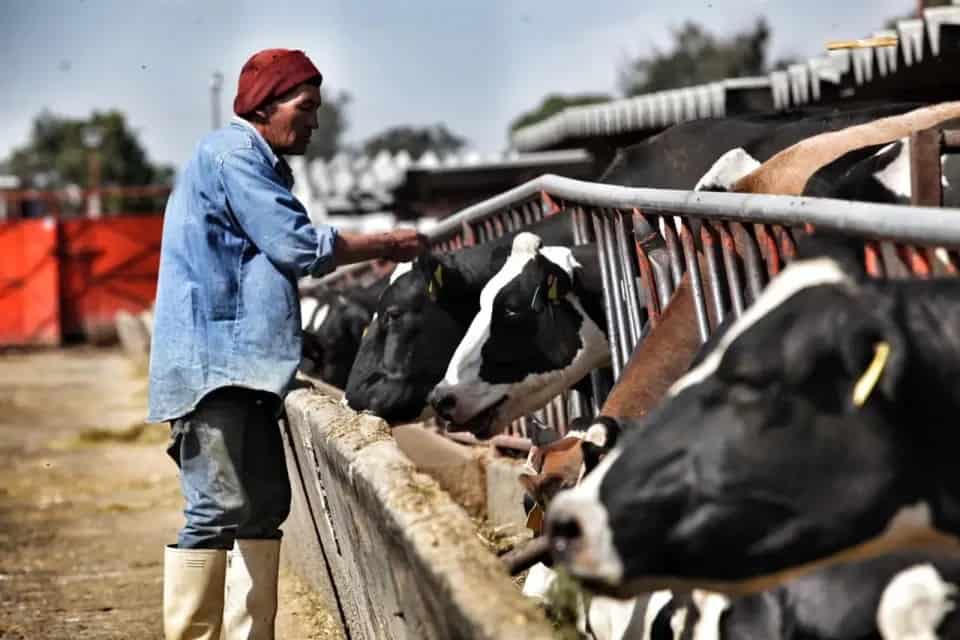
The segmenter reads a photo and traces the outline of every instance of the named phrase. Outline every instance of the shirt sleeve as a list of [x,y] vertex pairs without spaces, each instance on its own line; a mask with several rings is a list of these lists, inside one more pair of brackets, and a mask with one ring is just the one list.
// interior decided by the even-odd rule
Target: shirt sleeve
[[334,252],[337,233],[332,226],[312,224],[303,205],[279,180],[275,170],[267,165],[253,148],[230,151],[223,158],[220,167],[220,178],[229,210],[250,240],[281,270],[297,278],[307,275],[320,276],[332,271],[336,267]]

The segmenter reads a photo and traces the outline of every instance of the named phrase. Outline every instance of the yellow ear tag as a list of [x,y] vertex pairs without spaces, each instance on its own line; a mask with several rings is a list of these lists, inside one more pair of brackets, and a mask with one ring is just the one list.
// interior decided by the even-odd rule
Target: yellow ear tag
[[368,325],[364,327],[361,337],[365,337],[367,334],[369,329],[369,325]]
[[443,275],[442,265],[438,265],[435,270],[434,275],[433,273],[433,278],[436,282],[437,286],[442,288],[443,284],[443,278],[442,273]]
[[879,342],[874,345],[875,354],[873,359],[855,385],[853,393],[853,403],[857,408],[861,407],[865,404],[880,378],[889,358],[891,348],[888,342]]
[[432,279],[428,282],[427,289],[428,296],[431,300],[435,301],[437,300],[437,296],[436,292],[435,283]]
[[559,299],[557,280],[555,276],[552,275],[548,277],[548,301],[555,302]]

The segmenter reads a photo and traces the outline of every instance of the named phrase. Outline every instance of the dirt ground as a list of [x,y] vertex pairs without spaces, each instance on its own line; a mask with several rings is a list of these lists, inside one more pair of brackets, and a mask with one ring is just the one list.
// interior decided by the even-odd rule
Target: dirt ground
[[[76,348],[0,354],[0,620],[0,640],[161,638],[162,557],[164,545],[172,541],[182,521],[181,502],[175,466],[165,453],[166,426],[144,425],[146,385],[143,367],[133,364],[119,349]],[[331,615],[325,604],[284,568],[281,573],[278,639],[328,640]]]

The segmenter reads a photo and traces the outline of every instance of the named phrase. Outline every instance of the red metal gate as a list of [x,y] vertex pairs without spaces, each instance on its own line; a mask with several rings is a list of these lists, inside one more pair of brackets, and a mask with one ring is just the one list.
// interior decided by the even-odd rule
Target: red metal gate
[[57,253],[58,223],[52,218],[3,223],[0,227],[0,344],[28,344],[57,345],[61,338],[59,306],[59,286]]
[[106,218],[59,220],[51,218],[0,223],[0,345],[57,345],[65,337],[81,337],[96,340],[114,336],[114,317],[118,310],[137,312],[148,308],[154,303],[163,217],[156,215],[123,215]]

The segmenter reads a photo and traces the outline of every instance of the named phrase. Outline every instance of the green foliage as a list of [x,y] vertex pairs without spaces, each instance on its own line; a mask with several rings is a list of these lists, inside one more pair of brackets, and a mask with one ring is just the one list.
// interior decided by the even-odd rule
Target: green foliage
[[322,105],[318,111],[318,129],[314,131],[305,154],[308,161],[317,158],[330,159],[341,149],[341,138],[348,125],[346,117],[346,108],[352,98],[347,92],[341,92],[335,96],[323,94]]
[[368,155],[374,155],[384,149],[394,154],[403,149],[407,150],[413,158],[417,158],[430,149],[439,155],[459,150],[467,143],[465,139],[449,131],[443,123],[428,127],[395,126],[371,137],[364,144],[364,152]]
[[89,119],[71,119],[43,111],[34,121],[30,140],[26,146],[14,150],[8,162],[11,172],[19,176],[24,187],[49,188],[61,188],[71,184],[89,188],[91,154],[96,152],[100,160],[100,186],[130,186],[156,184],[170,184],[174,171],[169,167],[151,164],[135,135],[128,127],[123,113],[119,111],[94,112]]
[[568,107],[579,106],[607,102],[611,100],[611,96],[604,94],[576,94],[572,95],[550,94],[545,96],[538,107],[522,114],[512,121],[509,129],[511,133],[516,130],[546,119]]
[[764,74],[767,70],[766,60],[771,31],[764,18],[760,18],[751,29],[725,38],[715,36],[696,23],[687,21],[680,29],[673,30],[673,47],[665,52],[655,49],[651,55],[639,57],[620,69],[620,84],[624,94],[630,96],[705,83],[732,77],[738,77]]

